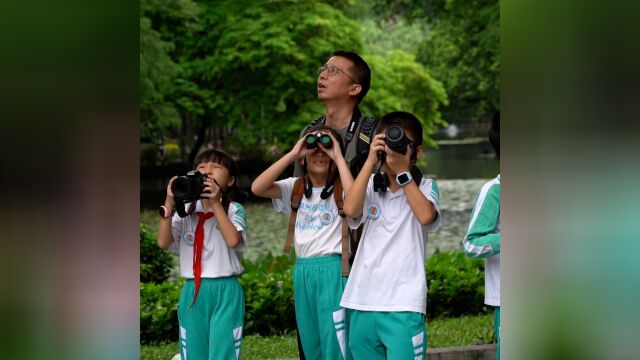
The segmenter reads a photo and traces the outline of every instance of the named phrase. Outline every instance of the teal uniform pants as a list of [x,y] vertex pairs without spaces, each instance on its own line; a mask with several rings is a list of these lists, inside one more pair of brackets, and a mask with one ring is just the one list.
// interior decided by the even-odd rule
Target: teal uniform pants
[[427,337],[424,314],[413,312],[384,312],[349,310],[350,329],[349,336],[351,352],[355,360],[404,360],[409,359],[422,360],[426,359]]
[[351,359],[348,347],[348,334],[346,312],[339,305],[347,278],[341,275],[341,258],[339,254],[319,257],[297,258],[293,273],[295,309],[297,325],[306,359],[311,360],[330,360]]
[[182,360],[237,360],[241,351],[244,311],[244,294],[236,276],[221,278],[203,278],[196,301],[191,308],[195,285],[192,279],[186,281],[180,296],[178,307],[180,350]]

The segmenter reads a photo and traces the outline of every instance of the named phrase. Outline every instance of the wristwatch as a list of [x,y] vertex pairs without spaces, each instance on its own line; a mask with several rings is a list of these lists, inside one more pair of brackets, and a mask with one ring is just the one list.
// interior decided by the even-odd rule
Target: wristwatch
[[413,180],[413,178],[410,172],[406,171],[401,173],[396,176],[396,182],[402,187],[409,183]]
[[169,218],[173,216],[175,212],[174,210],[170,210],[166,207],[163,205],[164,206],[160,206],[159,211],[160,216],[164,219]]

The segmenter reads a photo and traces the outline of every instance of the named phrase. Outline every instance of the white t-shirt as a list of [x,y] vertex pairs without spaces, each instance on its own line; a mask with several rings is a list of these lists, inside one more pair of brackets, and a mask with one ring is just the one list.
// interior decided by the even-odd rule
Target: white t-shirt
[[441,217],[439,207],[439,189],[434,180],[422,179],[419,189],[434,206],[438,218],[431,224],[423,227],[412,212],[403,188],[393,193],[389,190],[385,193],[374,193],[372,178],[370,178],[367,187],[361,217],[349,220],[350,227],[355,228],[364,223],[363,233],[349,278],[340,303],[342,307],[365,311],[397,312],[408,311],[426,314],[426,296],[427,290],[425,269],[427,232],[433,232],[441,226]]
[[[239,203],[231,202],[227,215],[237,230],[241,232],[242,238],[240,244],[235,248],[229,248],[218,227],[218,223],[215,215],[204,223],[204,247],[201,260],[202,268],[201,278],[215,278],[241,274],[245,270],[240,262],[239,252],[246,250],[246,217],[244,208]],[[182,277],[189,278],[194,278],[193,269],[193,249],[198,218],[196,214],[199,210],[204,212],[202,201],[198,201],[192,214],[181,219],[176,212],[172,219],[172,234],[174,242],[169,249],[180,254],[180,272]]]
[[[322,187],[312,188],[312,196],[308,199],[303,195],[297,214],[294,236],[295,249],[297,257],[314,257],[342,253],[341,241],[342,231],[342,219],[339,215],[333,192],[327,199],[321,199]],[[291,214],[291,194],[297,177],[293,177],[275,182],[280,188],[282,196],[280,199],[272,199],[274,209],[288,216]]]

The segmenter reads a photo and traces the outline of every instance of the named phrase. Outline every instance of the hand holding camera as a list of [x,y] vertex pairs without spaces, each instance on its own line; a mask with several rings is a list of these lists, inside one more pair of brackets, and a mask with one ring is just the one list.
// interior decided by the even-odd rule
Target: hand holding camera
[[414,151],[415,151],[413,143],[406,135],[402,128],[396,125],[392,125],[387,128],[385,132],[385,148],[383,153],[378,152],[378,155],[381,160],[385,160],[390,168],[396,173],[408,171],[411,166],[411,161]]
[[367,162],[375,166],[376,163],[381,160],[380,154],[384,154],[386,142],[385,144],[385,138],[384,134],[378,134],[373,137],[370,146],[370,148],[366,162]]

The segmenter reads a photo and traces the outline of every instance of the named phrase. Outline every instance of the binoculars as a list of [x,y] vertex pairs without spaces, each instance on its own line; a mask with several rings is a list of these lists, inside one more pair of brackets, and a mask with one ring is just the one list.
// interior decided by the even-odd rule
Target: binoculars
[[305,139],[306,149],[315,149],[320,144],[326,149],[330,149],[333,144],[331,137],[327,134],[315,133],[317,134],[308,134]]

